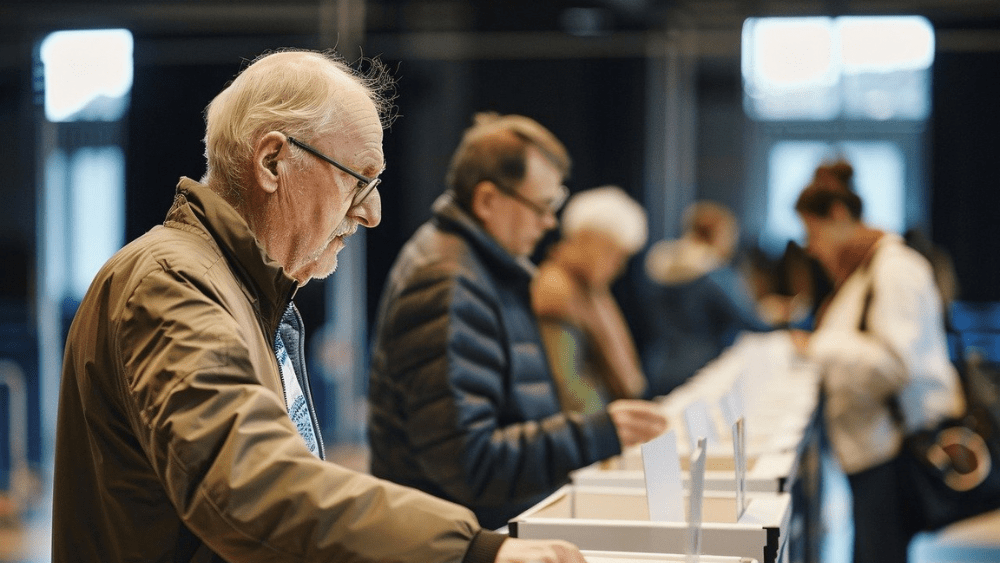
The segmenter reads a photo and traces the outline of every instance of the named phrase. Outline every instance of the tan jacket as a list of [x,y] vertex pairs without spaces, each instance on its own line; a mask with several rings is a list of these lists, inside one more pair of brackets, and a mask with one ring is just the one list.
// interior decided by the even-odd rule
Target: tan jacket
[[325,462],[310,453],[288,416],[273,347],[274,335],[297,284],[267,257],[240,216],[216,194],[192,180],[182,179],[166,221],[121,250],[101,270],[80,306],[67,340],[57,429],[52,550],[53,562],[86,561],[389,561],[410,562],[492,560],[504,536],[481,530],[472,513],[462,507]]

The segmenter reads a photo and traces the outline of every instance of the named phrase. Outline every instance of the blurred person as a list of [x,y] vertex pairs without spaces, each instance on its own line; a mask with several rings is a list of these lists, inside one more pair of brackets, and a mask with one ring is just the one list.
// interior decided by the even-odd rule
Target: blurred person
[[685,210],[683,234],[680,239],[659,241],[651,247],[645,258],[645,272],[650,282],[646,311],[651,333],[642,354],[651,396],[664,395],[685,381],[734,342],[740,331],[767,331],[777,326],[762,315],[748,280],[733,263],[739,240],[739,224],[733,213],[722,205],[709,201],[697,201]]
[[931,264],[934,277],[941,299],[946,328],[951,328],[951,320],[950,309],[954,302],[960,297],[960,287],[957,274],[952,257],[946,248],[936,244],[920,229],[912,228],[903,233],[903,238],[908,245],[922,254]]
[[821,374],[825,396],[824,419],[832,448],[849,481],[853,500],[855,563],[882,562],[906,562],[909,542],[921,526],[919,510],[901,475],[900,452],[904,433],[934,426],[943,419],[959,415],[964,409],[957,372],[948,358],[940,297],[930,263],[899,236],[875,229],[862,222],[862,200],[852,189],[853,168],[845,160],[820,166],[812,182],[800,195],[794,207],[805,227],[808,252],[819,260],[834,282],[834,290],[820,309],[814,333],[795,332],[799,349],[815,362]]
[[811,328],[814,324],[815,316],[819,306],[832,290],[832,282],[822,265],[794,240],[789,240],[779,261],[778,268],[781,278],[775,293],[792,296],[793,306],[789,320],[795,328]]
[[528,259],[542,235],[557,226],[556,214],[568,194],[563,182],[570,169],[570,159],[561,141],[537,122],[524,116],[480,113],[464,134],[449,164],[445,192],[433,203],[433,217],[420,227],[402,249],[387,278],[376,321],[369,392],[369,436],[372,474],[469,506],[485,526],[498,528],[566,483],[569,472],[617,454],[624,448],[652,439],[665,429],[666,420],[654,404],[623,399],[592,415],[562,411],[530,299],[529,286],[536,267]]
[[575,194],[568,201],[562,215],[562,236],[541,264],[532,285],[532,306],[539,319],[539,324],[563,409],[588,413],[602,411],[611,400],[622,398],[640,398],[645,394],[646,382],[630,329],[611,290],[612,283],[622,274],[628,260],[645,245],[647,238],[647,218],[642,207],[617,186],[603,186]]
[[335,55],[286,50],[264,56],[249,65],[209,105],[205,114],[207,171],[200,182],[182,177],[165,221],[119,251],[100,271],[79,307],[67,338],[57,428],[52,526],[52,561],[75,561],[369,561],[373,562],[584,561],[578,550],[566,542],[516,540],[481,528],[471,510],[325,461],[306,371],[301,318],[291,300],[299,286],[332,273],[347,238],[359,227],[376,227],[382,216],[378,177],[384,168],[382,142],[390,104],[385,94],[393,82],[375,60],[370,74],[356,72]]

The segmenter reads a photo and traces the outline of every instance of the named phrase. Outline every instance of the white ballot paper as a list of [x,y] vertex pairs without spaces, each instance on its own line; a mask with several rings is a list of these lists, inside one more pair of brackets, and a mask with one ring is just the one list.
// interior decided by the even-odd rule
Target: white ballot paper
[[688,515],[689,540],[686,552],[686,563],[696,563],[700,560],[701,548],[703,511],[704,485],[707,443],[705,438],[700,438],[692,454],[690,462],[690,481]]
[[680,522],[684,521],[683,504],[683,487],[675,431],[671,430],[641,445],[641,449],[649,515],[651,521],[665,521]]
[[735,424],[736,420],[745,416],[742,383],[742,379],[738,378],[733,384],[727,392],[723,393],[719,400],[719,407],[724,419],[726,426],[731,428]]
[[734,457],[736,502],[736,518],[738,522],[747,508],[746,484],[747,466],[746,439],[745,418],[739,417],[733,425],[732,430],[733,435]]
[[705,438],[708,444],[717,444],[718,440],[716,435],[707,404],[702,400],[693,400],[684,410],[684,417],[690,445],[690,451],[694,452],[699,438]]

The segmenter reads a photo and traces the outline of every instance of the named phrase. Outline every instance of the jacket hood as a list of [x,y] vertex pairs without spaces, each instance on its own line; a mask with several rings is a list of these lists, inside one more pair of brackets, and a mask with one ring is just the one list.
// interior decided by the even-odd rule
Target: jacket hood
[[186,226],[205,231],[216,243],[233,269],[248,286],[247,296],[260,310],[269,331],[273,333],[298,286],[298,282],[286,274],[281,266],[268,255],[241,215],[224,199],[206,186],[187,177],[182,177],[177,185],[174,202],[163,224],[180,228]]
[[654,281],[664,285],[677,285],[690,282],[718,268],[723,265],[718,256],[709,245],[686,238],[681,239],[660,241],[653,245],[646,256],[645,267],[648,276]]
[[451,191],[446,191],[432,204],[433,219],[440,229],[461,234],[484,260],[499,276],[532,279],[538,269],[529,259],[515,257],[500,245],[471,215],[456,204]]

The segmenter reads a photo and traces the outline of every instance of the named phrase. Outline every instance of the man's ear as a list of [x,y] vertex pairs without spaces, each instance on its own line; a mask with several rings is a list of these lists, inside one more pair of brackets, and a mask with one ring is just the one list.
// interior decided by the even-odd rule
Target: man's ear
[[278,168],[289,155],[287,138],[283,133],[272,131],[260,138],[254,149],[253,158],[253,173],[259,187],[269,194],[276,192],[279,185],[279,177]]
[[494,182],[484,180],[478,183],[473,189],[472,197],[470,206],[473,215],[481,222],[485,223],[498,212],[496,208],[499,199],[502,195]]

